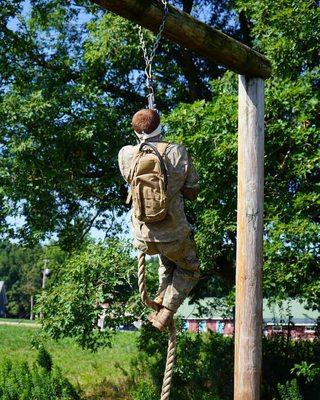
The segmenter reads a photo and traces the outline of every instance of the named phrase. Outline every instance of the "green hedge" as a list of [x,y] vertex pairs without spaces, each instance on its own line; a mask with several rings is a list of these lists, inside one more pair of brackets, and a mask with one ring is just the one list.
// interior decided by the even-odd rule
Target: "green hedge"
[[[80,396],[67,379],[62,376],[59,369],[49,367],[48,357],[46,360],[46,368],[35,363],[31,368],[27,362],[20,362],[14,363],[9,360],[5,360],[0,363],[0,400],[55,400],[59,399],[64,400],[79,400]],[[44,358],[49,356],[42,351],[38,360],[43,362]]]
[[[204,334],[181,333],[178,338],[177,358],[173,378],[171,400],[233,400],[233,359],[234,343],[233,339],[211,332]],[[316,399],[320,392],[320,383],[319,374],[312,379],[300,372],[297,366],[305,363],[309,364],[320,365],[320,341],[292,341],[280,336],[263,339],[263,357],[262,400],[312,400]],[[133,395],[134,400],[151,400],[159,396],[165,364],[167,339],[167,334],[158,333],[148,326],[141,331],[139,342],[140,353],[132,364],[131,376],[134,388]]]

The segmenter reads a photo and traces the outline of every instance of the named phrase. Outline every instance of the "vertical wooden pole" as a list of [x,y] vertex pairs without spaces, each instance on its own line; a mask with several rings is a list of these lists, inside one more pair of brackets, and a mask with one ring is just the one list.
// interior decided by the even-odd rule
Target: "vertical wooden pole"
[[239,126],[238,149],[238,207],[237,230],[237,256],[236,279],[236,308],[234,400],[260,400],[261,363],[262,355],[262,272],[263,212],[264,160],[264,80],[260,78],[249,78],[239,75]]

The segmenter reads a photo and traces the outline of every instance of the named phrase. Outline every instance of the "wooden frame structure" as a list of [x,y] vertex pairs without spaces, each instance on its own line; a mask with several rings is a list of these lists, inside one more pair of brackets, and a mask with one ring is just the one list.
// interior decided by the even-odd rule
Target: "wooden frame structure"
[[[184,12],[169,5],[169,13],[164,32],[166,38],[196,52],[200,55],[219,64],[239,74],[238,173],[237,248],[236,283],[236,320],[235,345],[234,400],[260,400],[262,344],[262,259],[263,226],[264,146],[264,80],[271,75],[271,64],[264,56],[245,45],[197,20]],[[156,0],[91,0],[96,4],[155,32],[157,31],[162,18],[162,4]]]

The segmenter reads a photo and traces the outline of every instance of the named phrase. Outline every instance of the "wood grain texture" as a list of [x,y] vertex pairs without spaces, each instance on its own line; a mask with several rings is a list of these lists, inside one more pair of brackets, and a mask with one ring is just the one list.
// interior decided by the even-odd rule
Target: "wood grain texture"
[[260,395],[262,340],[262,287],[263,241],[263,196],[264,174],[264,81],[259,78],[250,78],[239,76],[239,126],[238,149],[238,208],[237,231],[237,258],[236,281],[236,321],[235,344],[235,381],[234,400],[260,400]]
[[[225,67],[237,73],[252,77],[268,78],[271,73],[271,64],[267,58],[240,42],[192,17],[188,14],[169,5],[169,15],[164,32],[164,36],[168,39],[199,54],[207,59]],[[154,32],[157,32],[162,18],[163,9],[157,0],[91,0],[95,3],[105,9],[109,10]]]

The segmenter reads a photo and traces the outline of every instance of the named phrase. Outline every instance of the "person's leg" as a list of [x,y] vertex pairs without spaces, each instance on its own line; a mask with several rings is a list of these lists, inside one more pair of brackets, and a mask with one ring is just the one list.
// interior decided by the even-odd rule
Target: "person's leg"
[[166,262],[166,266],[170,269],[167,274],[165,270],[162,270],[164,274],[164,282],[169,285],[165,288],[163,284],[163,298],[162,307],[159,312],[153,312],[148,318],[157,329],[162,330],[172,322],[172,317],[199,279],[199,261],[196,254],[195,242],[187,236],[186,240],[164,243],[155,243],[135,241],[135,247],[147,254],[159,254],[172,262]]
[[162,250],[168,259],[175,263],[176,267],[173,271],[172,283],[169,284],[166,290],[163,300],[162,305],[175,313],[180,305],[181,305],[191,290],[199,280],[200,273],[199,270],[199,260],[196,253],[196,248],[194,240],[188,237],[177,247],[176,245],[169,246],[171,245],[163,243],[161,245]]
[[163,255],[161,253],[159,256],[159,285],[155,300],[154,301],[160,305],[162,305],[163,299],[165,295],[167,288],[172,282],[174,270],[176,268],[176,264]]
[[176,267],[175,263],[167,258],[164,254],[161,254],[161,244],[156,242],[143,242],[135,239],[134,243],[134,247],[135,247],[146,254],[151,255],[158,254],[159,260],[159,268],[158,272],[159,276],[159,285],[155,300],[154,301],[160,305],[161,305],[164,296],[167,288],[172,282],[173,276],[173,272]]

